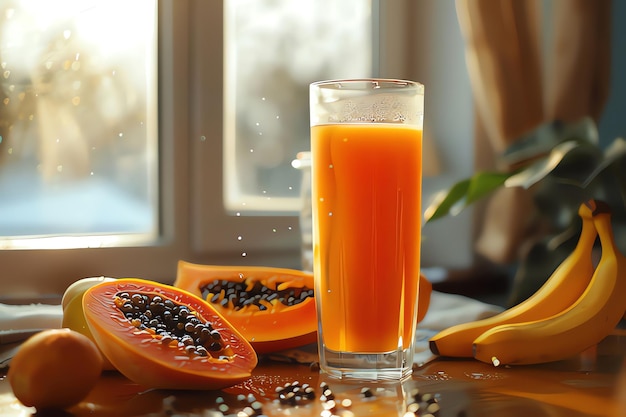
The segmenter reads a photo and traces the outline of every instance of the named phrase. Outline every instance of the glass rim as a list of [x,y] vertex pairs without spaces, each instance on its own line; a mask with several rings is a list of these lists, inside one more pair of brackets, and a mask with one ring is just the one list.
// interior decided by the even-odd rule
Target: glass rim
[[317,81],[310,84],[310,88],[313,88],[340,90],[344,88],[349,88],[355,90],[371,90],[379,88],[417,88],[421,94],[424,90],[424,84],[414,81],[402,79],[386,78],[358,78],[336,79]]

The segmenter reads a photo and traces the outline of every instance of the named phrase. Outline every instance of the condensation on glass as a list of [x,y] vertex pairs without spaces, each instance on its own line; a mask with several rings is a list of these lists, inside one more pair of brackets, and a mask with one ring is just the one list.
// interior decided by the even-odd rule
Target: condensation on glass
[[157,7],[156,0],[26,0],[12,1],[0,0],[0,248],[109,246],[131,241],[154,239],[157,229],[158,212],[156,175],[157,169]]
[[311,82],[326,79],[373,76],[373,0],[227,0],[225,4],[225,87],[224,91],[225,205],[227,210],[239,213],[278,213],[288,211],[297,212],[300,208],[300,173],[292,167],[291,163],[299,152],[309,150],[308,86]]

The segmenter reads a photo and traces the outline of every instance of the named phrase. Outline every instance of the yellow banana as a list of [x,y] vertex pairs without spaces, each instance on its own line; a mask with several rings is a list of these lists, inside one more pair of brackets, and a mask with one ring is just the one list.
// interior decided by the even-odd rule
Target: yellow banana
[[531,364],[549,362],[569,358],[595,345],[612,332],[623,316],[626,303],[626,259],[615,245],[608,206],[598,200],[594,216],[594,223],[598,232],[602,246],[602,254],[588,287],[577,301],[568,308],[554,316],[535,321],[497,326],[481,334],[474,342],[474,357],[480,361],[496,364]]
[[472,344],[475,338],[488,329],[499,325],[541,319],[557,313],[568,307],[578,299],[588,285],[593,273],[592,250],[596,239],[597,233],[593,222],[592,207],[586,204],[581,204],[578,213],[582,220],[582,230],[576,247],[570,255],[558,266],[541,288],[526,300],[494,316],[488,318],[460,324],[445,329],[432,337],[429,342],[430,350],[436,355],[455,357],[473,357]]

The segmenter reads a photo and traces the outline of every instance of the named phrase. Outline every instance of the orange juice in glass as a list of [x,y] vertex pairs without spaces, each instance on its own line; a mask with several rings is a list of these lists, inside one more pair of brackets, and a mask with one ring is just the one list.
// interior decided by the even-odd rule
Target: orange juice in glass
[[421,171],[424,88],[420,83],[398,80],[369,79],[365,80],[338,80],[313,83],[310,88],[314,275],[319,328],[320,369],[331,376],[346,379],[401,380],[411,374],[413,361],[413,343],[417,320],[417,300],[420,269],[421,201]]

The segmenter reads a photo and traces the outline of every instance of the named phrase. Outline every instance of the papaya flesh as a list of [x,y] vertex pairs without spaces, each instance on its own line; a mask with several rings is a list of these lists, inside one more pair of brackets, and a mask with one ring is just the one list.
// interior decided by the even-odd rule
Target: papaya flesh
[[120,373],[136,383],[150,388],[167,389],[193,389],[197,390],[218,389],[230,386],[249,378],[257,363],[256,353],[242,335],[206,302],[184,290],[156,282],[138,279],[120,279],[110,282],[104,282],[88,289],[83,296],[83,310],[88,326],[99,348]]
[[[265,353],[302,346],[316,341],[318,327],[314,296],[314,274],[292,269],[256,266],[224,266],[196,264],[179,260],[174,286],[184,289],[209,302],[248,340],[258,353]],[[423,319],[428,309],[433,285],[424,277],[420,275],[418,321]]]
[[207,301],[247,339],[258,353],[265,353],[288,349],[314,343],[317,339],[317,320],[313,290],[313,274],[291,269],[256,266],[229,266],[201,265],[179,260],[174,286],[184,289]]

